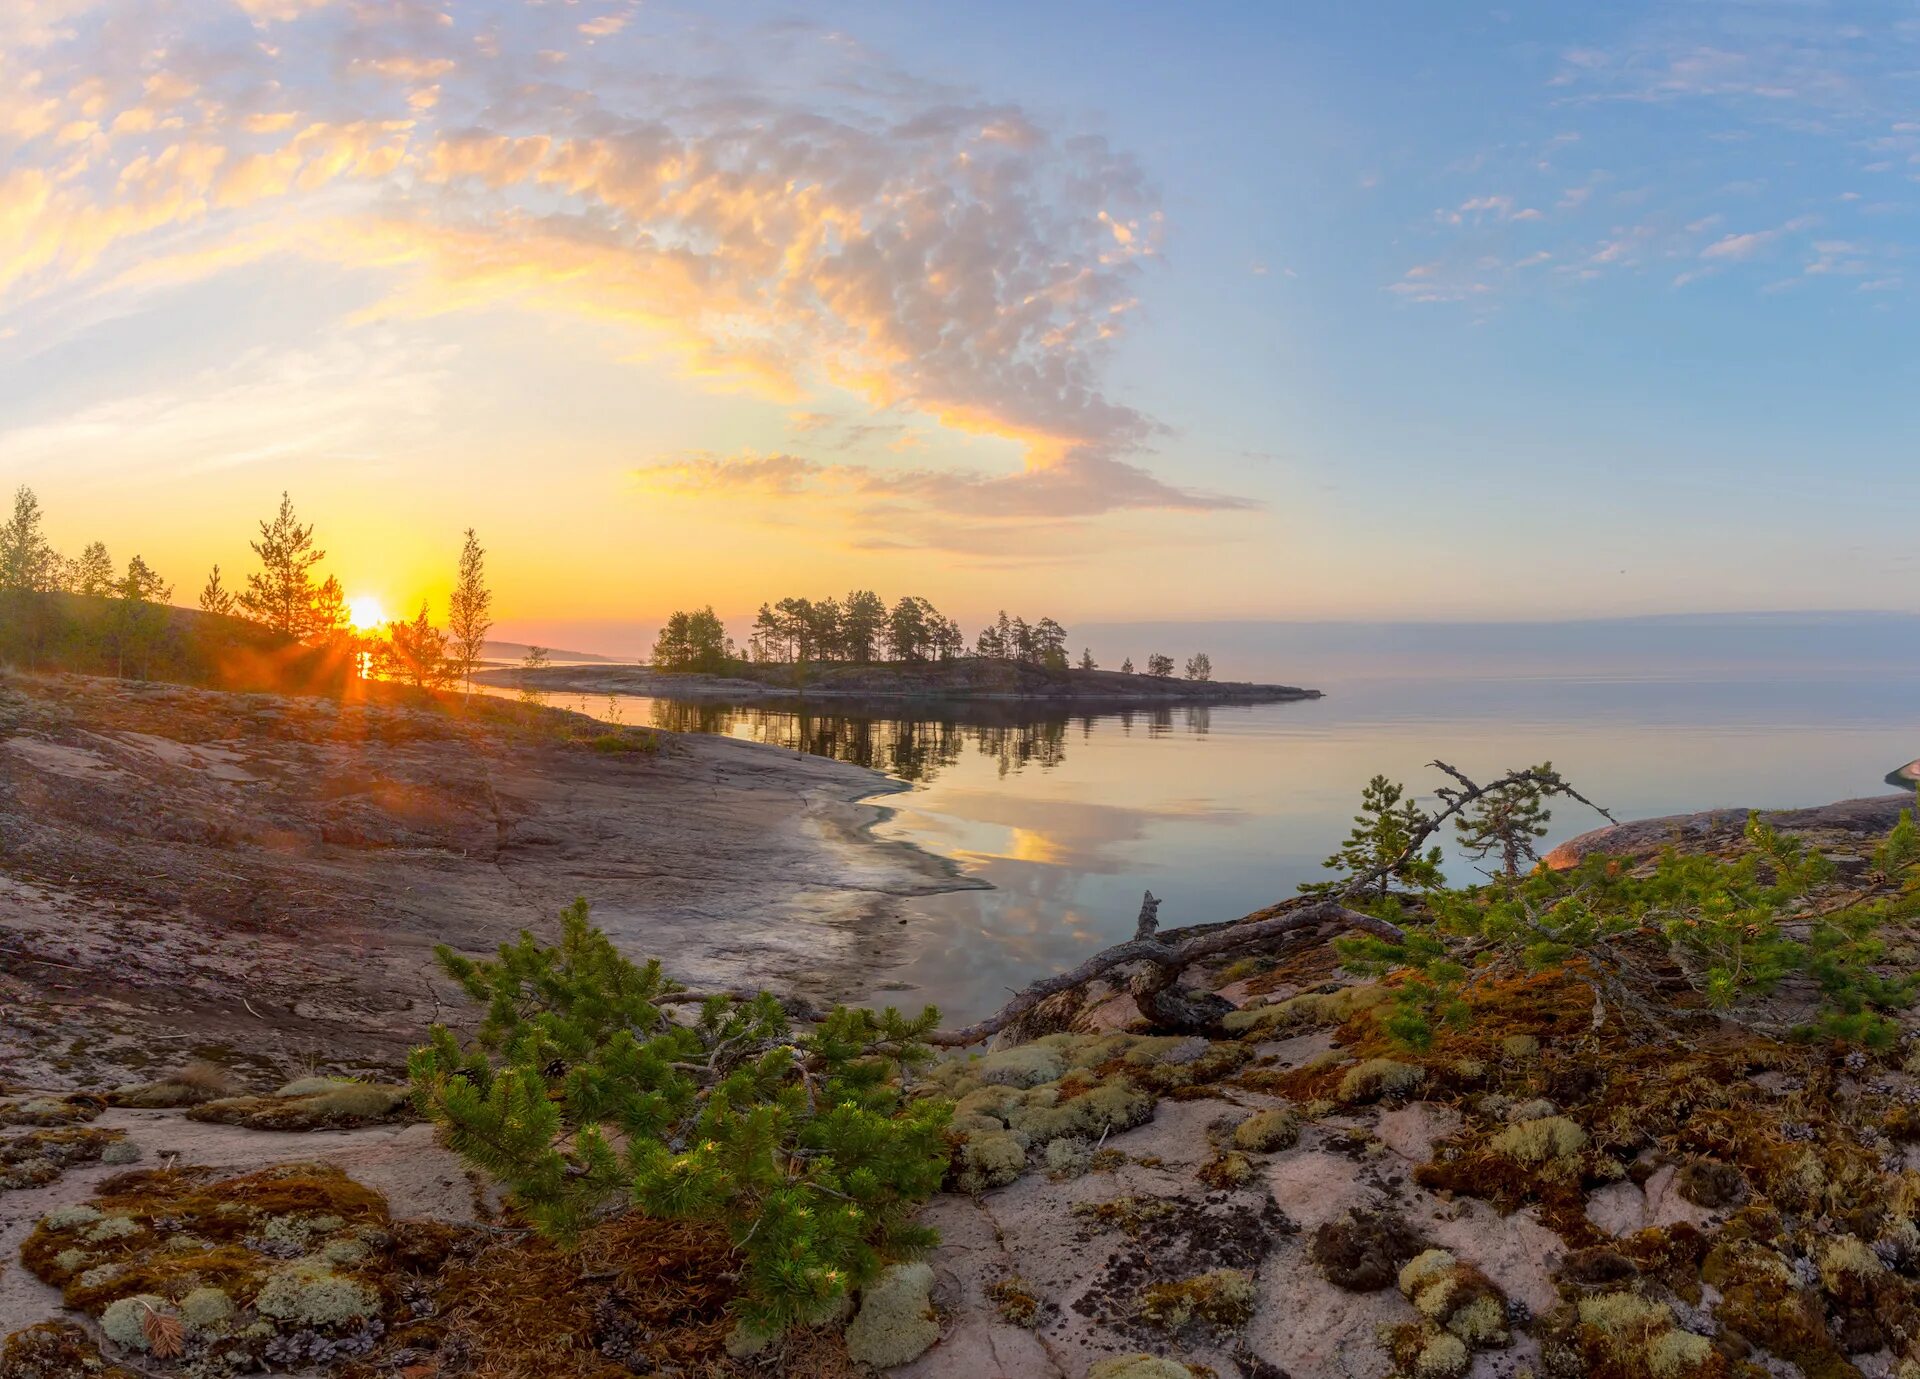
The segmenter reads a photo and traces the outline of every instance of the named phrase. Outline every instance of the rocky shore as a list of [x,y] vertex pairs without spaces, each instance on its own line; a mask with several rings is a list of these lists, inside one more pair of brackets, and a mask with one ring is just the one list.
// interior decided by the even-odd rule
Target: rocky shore
[[524,723],[517,706],[486,705],[471,717],[396,705],[225,693],[84,677],[0,678],[0,1081],[99,1088],[198,1056],[283,1079],[311,1068],[394,1072],[445,999],[430,957],[435,942],[484,953],[528,926],[540,933],[573,898],[589,899],[598,922],[635,953],[659,956],[677,978],[704,986],[764,985],[829,1000],[863,992],[896,935],[899,899],[966,884],[939,858],[867,835],[880,810],[859,800],[889,788],[878,772],[719,738],[638,730],[606,740],[604,727],[548,711]]

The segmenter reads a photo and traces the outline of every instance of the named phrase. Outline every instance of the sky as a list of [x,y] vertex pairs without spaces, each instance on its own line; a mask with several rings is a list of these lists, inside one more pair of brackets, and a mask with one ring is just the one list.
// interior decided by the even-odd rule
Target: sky
[[289,490],[349,592],[399,609],[446,594],[465,527],[486,544],[503,634],[604,650],[671,609],[710,603],[732,620],[783,594],[919,593],[970,625],[1000,607],[1073,621],[1529,619],[1752,610],[1919,609],[1914,514],[1920,510],[1920,13],[1912,5],[1706,0],[1659,4],[766,4],[591,0],[11,0],[0,12],[0,481],[37,491],[57,546],[143,554],[187,601],[217,559],[235,582],[253,525]]

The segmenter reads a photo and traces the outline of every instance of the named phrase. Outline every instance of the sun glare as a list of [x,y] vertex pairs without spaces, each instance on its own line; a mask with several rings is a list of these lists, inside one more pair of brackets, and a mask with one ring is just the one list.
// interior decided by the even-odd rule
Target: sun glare
[[368,596],[352,598],[348,604],[348,613],[352,627],[357,631],[366,632],[375,630],[385,625],[387,620],[379,599]]

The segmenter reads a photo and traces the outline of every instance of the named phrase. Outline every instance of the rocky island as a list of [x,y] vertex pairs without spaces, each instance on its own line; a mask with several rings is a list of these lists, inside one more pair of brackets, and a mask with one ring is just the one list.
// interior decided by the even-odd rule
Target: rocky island
[[1082,709],[1287,702],[1322,698],[1322,691],[1291,686],[1178,678],[1091,669],[1057,668],[1001,658],[967,657],[946,661],[860,665],[829,663],[800,669],[790,664],[733,663],[724,673],[664,670],[645,665],[559,665],[531,668],[496,667],[477,673],[476,682],[492,687],[599,696],[614,694],[752,704],[809,699],[963,703],[1030,702],[1043,707]]

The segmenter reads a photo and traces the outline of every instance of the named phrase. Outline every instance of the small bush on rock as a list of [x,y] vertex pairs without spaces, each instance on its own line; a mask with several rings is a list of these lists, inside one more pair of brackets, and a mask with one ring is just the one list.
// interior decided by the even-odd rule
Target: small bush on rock
[[751,1331],[770,1333],[829,1312],[895,1258],[927,1249],[933,1235],[911,1221],[915,1208],[939,1187],[948,1169],[947,1102],[904,1097],[900,1074],[932,1057],[923,1040],[938,1018],[837,1007],[811,1032],[797,1033],[774,997],[706,999],[689,1023],[677,1022],[660,1000],[676,991],[655,962],[634,965],[591,922],[581,901],[563,913],[560,944],[544,948],[528,933],[486,962],[439,950],[442,965],[487,1012],[474,1042],[465,1048],[443,1027],[410,1063],[418,1108],[446,1128],[452,1148],[504,1182],[538,1227],[564,1241],[623,1201],[661,1218],[717,1222],[729,1229],[744,1260],[738,1316]]

